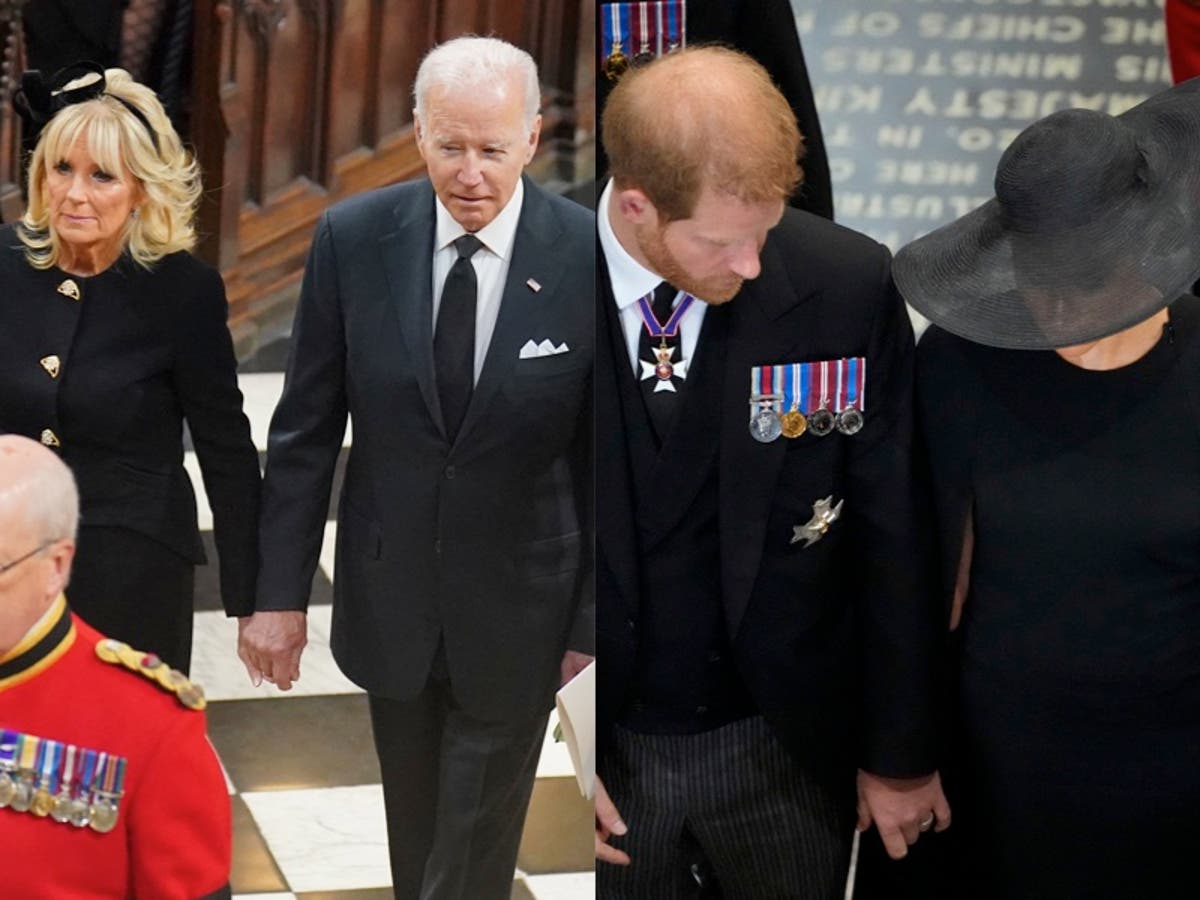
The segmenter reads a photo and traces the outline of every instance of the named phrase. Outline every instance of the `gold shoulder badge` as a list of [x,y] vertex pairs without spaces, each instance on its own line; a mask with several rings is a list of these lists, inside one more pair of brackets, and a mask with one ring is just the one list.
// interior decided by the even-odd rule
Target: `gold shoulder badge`
[[179,671],[169,667],[155,654],[142,652],[114,639],[104,639],[97,643],[95,650],[97,657],[107,663],[122,666],[143,676],[176,695],[181,704],[192,710],[204,710],[207,702],[201,687],[191,681]]

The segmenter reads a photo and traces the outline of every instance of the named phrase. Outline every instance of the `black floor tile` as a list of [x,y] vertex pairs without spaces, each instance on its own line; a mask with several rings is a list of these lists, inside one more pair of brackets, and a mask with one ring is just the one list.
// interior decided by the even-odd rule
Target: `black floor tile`
[[343,695],[211,702],[207,709],[209,735],[235,787],[240,791],[255,791],[377,784],[380,780],[365,695]]
[[234,894],[245,893],[261,893],[288,890],[286,882],[259,831],[248,808],[240,796],[231,797],[233,820],[233,863],[230,883]]

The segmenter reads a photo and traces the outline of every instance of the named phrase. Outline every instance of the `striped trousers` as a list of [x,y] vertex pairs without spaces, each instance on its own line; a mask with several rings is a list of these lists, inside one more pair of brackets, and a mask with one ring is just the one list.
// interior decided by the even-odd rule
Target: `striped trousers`
[[848,770],[846,783],[832,788],[807,774],[777,740],[765,720],[759,715],[704,733],[689,735],[651,735],[634,733],[617,726],[600,764],[600,776],[629,830],[625,836],[611,838],[612,845],[630,854],[629,867],[597,862],[597,900],[674,900],[678,898],[720,897],[726,900],[842,900],[847,879],[855,819],[853,769]]

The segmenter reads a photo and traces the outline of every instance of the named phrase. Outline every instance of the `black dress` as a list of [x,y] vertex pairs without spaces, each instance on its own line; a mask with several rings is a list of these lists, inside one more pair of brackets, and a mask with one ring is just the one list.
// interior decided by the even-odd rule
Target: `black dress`
[[974,345],[931,327],[918,350],[921,425],[930,451],[942,538],[944,587],[951,589],[966,517],[971,515],[975,539],[969,590],[959,634],[954,753],[947,772],[958,850],[942,869],[958,878],[940,896],[1021,898],[1165,898],[1198,896],[1193,853],[1200,829],[1200,582],[1200,301],[1186,296],[1171,307],[1171,323],[1157,344],[1134,364],[1112,371],[1085,371],[1048,352],[1003,351]]
[[0,432],[23,434],[54,448],[74,472],[82,502],[76,561],[66,595],[77,613],[99,630],[161,656],[173,666],[186,670],[190,660],[194,566],[205,561],[191,481],[183,467],[185,421],[189,429],[213,512],[224,605],[228,615],[252,613],[257,569],[257,516],[260,488],[258,461],[236,380],[236,363],[226,322],[227,307],[220,273],[184,252],[169,255],[147,270],[124,255],[106,271],[85,279],[56,269],[40,271],[27,264],[13,226],[0,226]]

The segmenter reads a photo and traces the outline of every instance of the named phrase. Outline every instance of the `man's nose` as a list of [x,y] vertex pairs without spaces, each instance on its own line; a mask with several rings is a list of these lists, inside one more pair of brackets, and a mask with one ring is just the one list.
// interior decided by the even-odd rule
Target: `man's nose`
[[738,247],[734,250],[730,263],[731,270],[743,279],[750,280],[757,278],[761,271],[761,266],[758,246],[753,243],[747,243]]
[[457,176],[459,181],[465,185],[472,186],[477,185],[481,180],[481,169],[479,160],[472,154],[466,154],[460,167]]

